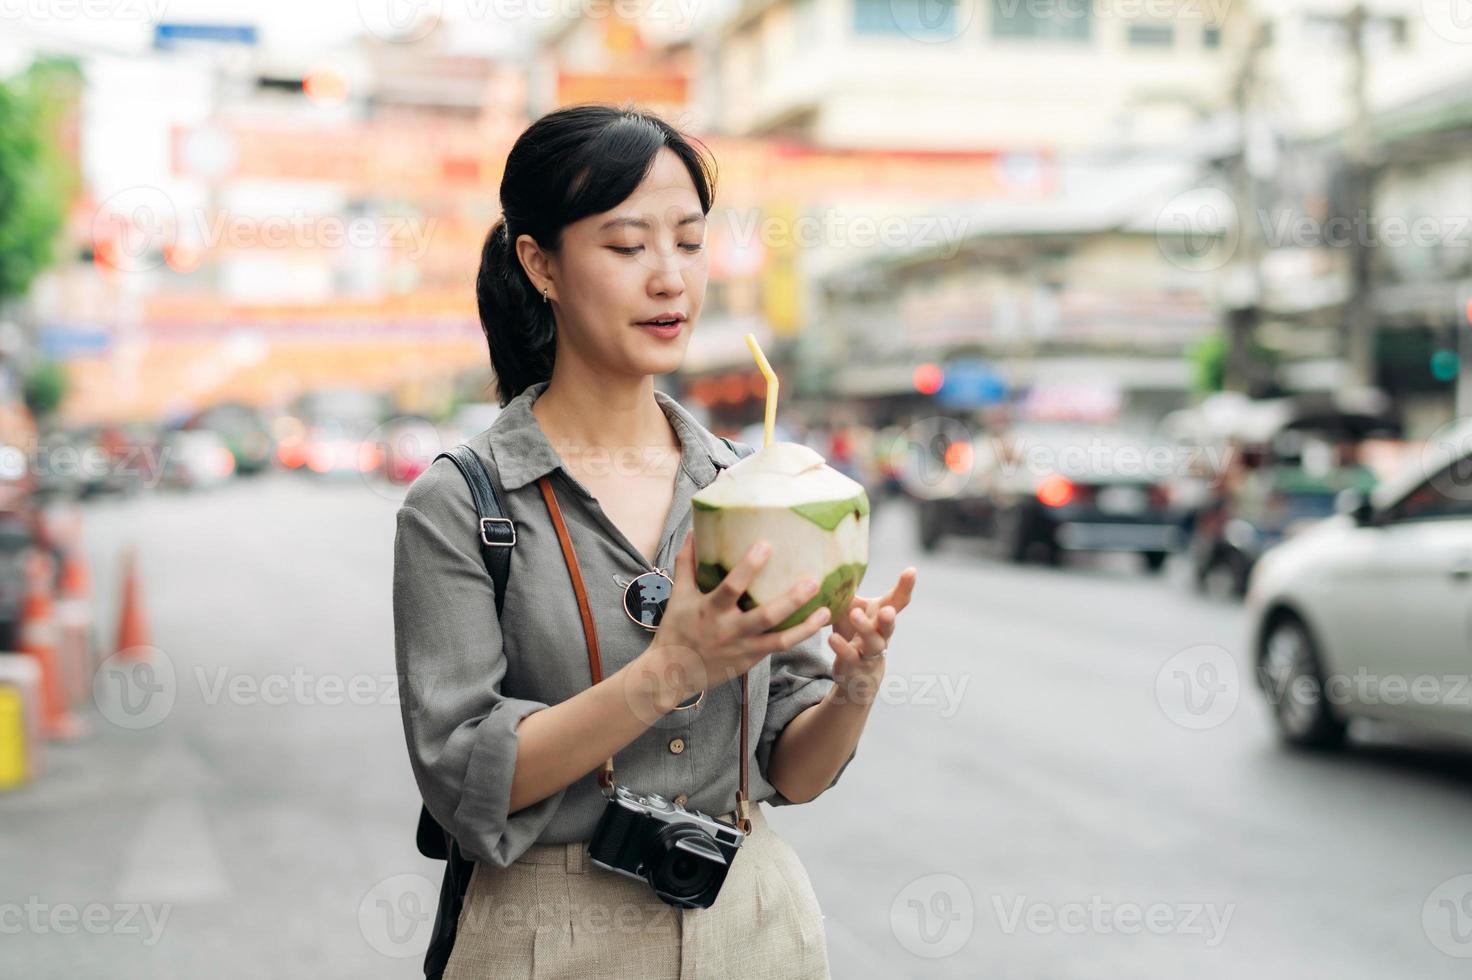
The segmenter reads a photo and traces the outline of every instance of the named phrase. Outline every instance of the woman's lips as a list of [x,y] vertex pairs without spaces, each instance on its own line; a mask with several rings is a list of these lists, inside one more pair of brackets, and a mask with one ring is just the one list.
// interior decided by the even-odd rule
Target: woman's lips
[[671,339],[679,336],[684,325],[684,321],[677,321],[666,326],[661,326],[650,323],[640,323],[636,325],[660,338]]

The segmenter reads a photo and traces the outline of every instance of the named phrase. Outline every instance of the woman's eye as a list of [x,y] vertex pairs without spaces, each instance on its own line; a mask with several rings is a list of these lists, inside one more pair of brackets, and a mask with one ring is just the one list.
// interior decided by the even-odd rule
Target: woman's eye
[[[631,255],[636,254],[642,250],[644,246],[607,246],[618,254]],[[695,253],[703,250],[703,243],[681,243],[679,247],[691,253]]]

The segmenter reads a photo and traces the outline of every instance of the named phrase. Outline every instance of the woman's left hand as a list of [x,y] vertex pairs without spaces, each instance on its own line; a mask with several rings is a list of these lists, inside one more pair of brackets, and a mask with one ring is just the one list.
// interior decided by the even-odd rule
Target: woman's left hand
[[855,596],[846,613],[834,623],[828,642],[835,653],[834,678],[842,689],[848,690],[848,681],[858,678],[875,681],[883,675],[885,667],[885,651],[894,632],[898,615],[910,602],[918,571],[912,566],[902,572],[896,584],[884,596],[877,598]]

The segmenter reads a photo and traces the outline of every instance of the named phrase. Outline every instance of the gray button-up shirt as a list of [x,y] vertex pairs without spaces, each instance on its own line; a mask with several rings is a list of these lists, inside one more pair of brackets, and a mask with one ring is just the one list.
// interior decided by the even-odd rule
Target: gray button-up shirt
[[[533,844],[589,840],[606,803],[593,771],[543,800],[508,814],[510,790],[518,748],[517,724],[529,713],[571,697],[592,684],[587,650],[571,579],[537,479],[549,472],[580,564],[599,639],[604,674],[608,677],[645,651],[653,637],[624,613],[624,591],[630,579],[649,570],[644,558],[564,465],[530,408],[549,383],[542,381],[509,402],[489,429],[468,440],[466,445],[498,469],[502,499],[517,533],[502,617],[496,614],[492,581],[482,561],[474,506],[467,484],[450,459],[436,460],[413,484],[397,514],[393,587],[395,642],[401,709],[413,774],[429,811],[472,858],[505,867]],[[718,815],[734,810],[738,785],[739,679],[709,689],[698,707],[670,712],[614,756],[617,781],[639,791],[688,796],[687,807]],[[822,632],[761,662],[749,672],[749,777],[751,800],[788,804],[765,778],[772,747],[785,725],[834,686]],[[691,498],[738,458],[673,398],[656,390],[656,398],[681,441],[681,456],[672,505],[654,564],[669,571],[692,521]]]

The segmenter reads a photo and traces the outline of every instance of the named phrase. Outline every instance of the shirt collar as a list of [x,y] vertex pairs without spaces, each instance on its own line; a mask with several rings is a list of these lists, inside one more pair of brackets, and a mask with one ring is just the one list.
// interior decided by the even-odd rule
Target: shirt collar
[[[561,458],[546,436],[530,407],[551,382],[543,381],[531,385],[509,402],[498,415],[486,435],[498,469],[502,487],[509,492],[533,482],[562,466]],[[735,463],[738,459],[723,440],[709,432],[673,397],[657,389],[654,396],[671,423],[681,443],[681,465],[699,489],[712,483],[720,470]]]

